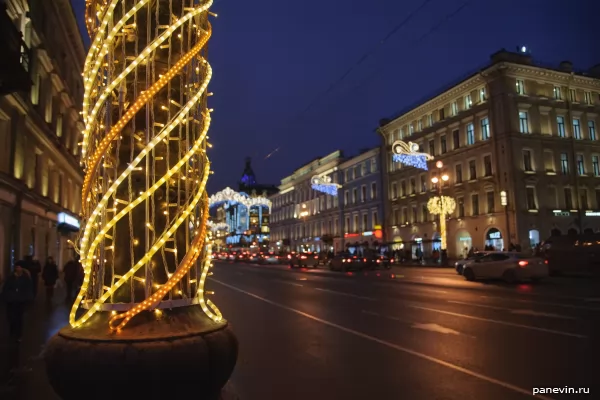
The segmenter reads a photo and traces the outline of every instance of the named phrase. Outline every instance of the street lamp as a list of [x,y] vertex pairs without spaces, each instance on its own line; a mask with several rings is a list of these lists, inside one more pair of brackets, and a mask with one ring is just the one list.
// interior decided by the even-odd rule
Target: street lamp
[[[428,202],[427,207],[430,213],[436,215],[440,216],[441,251],[440,255],[443,261],[447,250],[447,239],[446,216],[454,211],[456,204],[453,198],[442,195],[442,182],[447,182],[449,178],[448,174],[444,174],[439,178],[436,176],[431,179],[432,183],[438,185],[438,196],[432,197]],[[436,166],[440,171],[443,167],[442,161],[437,161]]]

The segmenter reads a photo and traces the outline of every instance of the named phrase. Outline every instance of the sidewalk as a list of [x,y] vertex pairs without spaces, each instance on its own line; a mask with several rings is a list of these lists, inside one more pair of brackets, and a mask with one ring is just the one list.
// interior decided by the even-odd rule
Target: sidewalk
[[4,400],[59,400],[47,381],[43,359],[43,349],[46,341],[60,329],[68,323],[68,316],[71,305],[65,303],[65,290],[56,289],[52,304],[46,304],[45,298],[44,287],[40,285],[38,294],[34,302],[26,311],[24,326],[24,335],[20,344],[14,344],[9,342],[6,318],[6,309],[4,304],[0,304],[0,317],[2,322],[0,326],[0,398]]

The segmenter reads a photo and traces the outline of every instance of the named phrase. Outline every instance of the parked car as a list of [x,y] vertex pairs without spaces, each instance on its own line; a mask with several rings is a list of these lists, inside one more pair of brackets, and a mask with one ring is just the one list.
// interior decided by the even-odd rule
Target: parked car
[[317,268],[319,262],[317,254],[312,252],[304,252],[300,253],[294,253],[290,255],[290,267],[301,267],[312,266],[313,268]]
[[474,255],[469,256],[465,259],[459,260],[455,262],[455,267],[457,274],[462,275],[463,273],[463,269],[465,264],[469,262],[483,257],[489,254],[494,253],[493,251],[478,251],[473,254]]
[[507,282],[511,283],[527,279],[536,282],[548,276],[549,272],[547,261],[542,258],[523,253],[509,252],[498,252],[489,254],[477,259],[470,260],[464,265],[463,274],[466,280],[471,281],[478,279],[502,279]]

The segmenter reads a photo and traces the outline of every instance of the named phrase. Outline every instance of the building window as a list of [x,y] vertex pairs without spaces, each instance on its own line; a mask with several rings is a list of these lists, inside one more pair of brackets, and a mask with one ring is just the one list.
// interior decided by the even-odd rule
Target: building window
[[597,155],[593,155],[595,156],[592,156],[592,161],[593,173],[596,177],[600,176],[600,165],[599,158]]
[[572,210],[573,208],[572,197],[572,193],[570,188],[564,188],[565,204],[565,208],[568,210]]
[[523,80],[516,80],[516,90],[517,94],[521,95],[525,95],[525,91],[524,82]]
[[428,114],[427,117],[427,123],[430,128],[433,124],[433,116],[432,114]]
[[569,173],[568,156],[568,154],[566,153],[561,153],[561,158],[560,156],[561,164],[561,173],[565,175]]
[[433,139],[431,141],[430,139],[428,143],[429,147],[429,153],[431,156],[435,156],[435,143]]
[[456,116],[457,115],[459,110],[458,107],[458,103],[457,101],[453,101],[451,105],[451,112],[452,116]]
[[554,86],[553,93],[554,99],[557,100],[562,100],[562,95],[561,88],[557,86]]
[[472,99],[470,94],[467,94],[464,99],[464,103],[465,109],[470,109],[472,106]]
[[404,224],[408,223],[408,212],[407,208],[403,208],[402,211],[402,223]]
[[416,194],[416,183],[415,178],[411,178],[410,180],[411,194],[412,195]]
[[414,126],[415,125],[411,124],[409,126],[409,135],[412,135],[414,132]]
[[578,175],[585,175],[584,157],[582,154],[578,154],[576,157],[576,159]]
[[396,199],[398,197],[397,186],[396,182],[395,182],[393,183],[392,184],[392,199]]
[[472,210],[472,215],[476,216],[479,215],[479,201],[478,194],[473,194],[472,196],[471,194]]
[[421,210],[422,218],[422,222],[426,222],[429,220],[428,217],[428,213],[427,206],[426,204],[422,204]]
[[589,209],[588,204],[588,200],[587,189],[583,188],[580,188],[580,209],[585,210]]
[[519,114],[520,133],[529,133],[528,117],[528,113],[524,111],[520,111]]
[[537,210],[537,207],[535,193],[535,188],[533,187],[527,187],[526,190],[526,194],[527,200],[526,198],[527,204],[527,209],[530,210]]
[[592,96],[591,92],[587,91],[585,92],[584,93],[584,100],[585,104],[590,105],[592,105]]
[[488,177],[491,176],[492,176],[492,166],[491,157],[490,155],[486,155],[483,160],[484,162],[484,176]]
[[479,90],[480,102],[482,102],[486,101],[487,98],[486,93],[486,89],[484,88],[482,88]]
[[470,160],[469,163],[469,180],[473,180],[477,179],[477,175],[476,164],[475,160]]
[[458,129],[453,131],[453,149],[457,149],[460,148],[460,133]]
[[589,120],[588,123],[588,129],[589,139],[592,140],[596,140],[596,134],[595,123],[593,120]]
[[427,180],[425,175],[422,175],[421,178],[421,192],[423,193],[427,191]]
[[418,221],[417,214],[417,210],[416,206],[413,206],[412,209],[412,223],[416,223]]
[[458,185],[458,183],[462,183],[463,179],[462,174],[462,164],[457,164],[455,167],[455,181]]
[[417,122],[417,129],[418,131],[422,131],[423,129],[423,124],[422,119],[419,119]]
[[489,120],[486,116],[485,118],[481,119],[481,124],[482,140],[487,140],[491,137],[490,133],[489,124]]
[[548,189],[547,195],[548,207],[552,209],[560,207],[557,203],[556,187],[552,186],[549,186]]
[[348,205],[349,203],[349,192],[346,190],[344,193],[344,205]]
[[475,143],[474,127],[472,123],[468,123],[466,127],[467,143],[467,145],[471,145]]
[[358,193],[357,188],[353,188],[353,192],[352,201],[353,204],[356,204],[358,200]]
[[446,109],[442,108],[438,110],[440,111],[438,113],[439,117],[440,122],[441,121],[445,119],[445,110]]
[[402,197],[406,196],[406,183],[407,182],[403,181],[401,183],[401,190],[400,194]]
[[580,120],[576,118],[574,118],[573,121],[573,137],[576,139],[581,139],[581,133]]
[[532,162],[532,155],[530,150],[523,150],[523,163],[524,171],[533,171]]
[[362,217],[362,230],[363,232],[369,230],[368,223],[368,216],[367,214],[363,214]]
[[487,213],[490,214],[495,212],[495,196],[493,191],[491,191],[486,193],[487,197]]
[[366,200],[367,194],[366,187],[367,186],[363,185],[361,187],[361,202],[365,202]]
[[394,210],[394,224],[397,225],[401,225],[400,217],[400,213],[398,209]]
[[577,98],[576,91],[575,89],[570,89],[569,92],[570,101],[573,102],[577,102]]
[[441,154],[445,154],[447,151],[446,135],[442,135],[440,138],[441,150]]
[[558,136],[562,138],[564,138],[566,137],[565,126],[565,121],[563,116],[557,116],[557,120]]
[[374,230],[376,226],[379,225],[378,216],[378,215],[377,211],[373,211],[372,214],[372,222],[373,228]]
[[361,176],[366,176],[367,174],[367,163],[365,162],[361,164]]
[[377,187],[376,182],[372,182],[371,185],[371,200],[376,200],[377,198]]
[[377,160],[376,158],[372,158],[371,161],[371,172],[373,173],[377,171]]
[[359,217],[358,215],[354,215],[353,218],[353,224],[354,222],[353,228],[353,232],[358,232],[360,231],[359,222]]

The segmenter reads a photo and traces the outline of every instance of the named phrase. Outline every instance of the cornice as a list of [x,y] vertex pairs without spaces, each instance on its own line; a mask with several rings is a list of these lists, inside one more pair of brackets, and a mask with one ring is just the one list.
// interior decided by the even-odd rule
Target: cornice
[[531,79],[539,79],[554,83],[569,83],[576,84],[584,88],[600,88],[600,79],[591,77],[587,77],[575,74],[548,69],[535,66],[507,63],[503,63],[508,76],[512,76],[527,77]]

